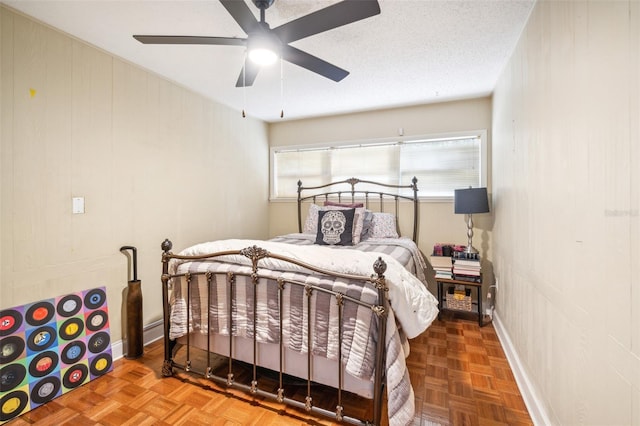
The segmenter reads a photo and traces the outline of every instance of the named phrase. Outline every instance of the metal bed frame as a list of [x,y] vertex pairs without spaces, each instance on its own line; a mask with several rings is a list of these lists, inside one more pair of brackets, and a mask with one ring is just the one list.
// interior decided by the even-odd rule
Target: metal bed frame
[[[172,242],[167,239],[162,243],[162,283],[164,330],[164,361],[161,374],[166,377],[173,375],[175,368],[209,379],[223,387],[242,389],[252,395],[264,397],[343,422],[380,425],[382,417],[383,394],[386,380],[385,364],[386,319],[389,306],[385,276],[386,264],[380,257],[372,266],[373,275],[369,276],[348,275],[328,271],[254,246],[235,251],[226,251],[197,256],[184,256],[172,254]],[[286,396],[283,384],[283,357],[282,296],[287,286],[303,286],[307,300],[307,347],[312,348],[311,298],[315,291],[328,293],[338,308],[338,360],[342,360],[343,320],[342,315],[346,303],[355,303],[371,309],[377,322],[377,346],[375,350],[375,365],[372,407],[373,419],[357,419],[343,414],[343,388],[344,364],[338,361],[337,405],[334,412],[313,405],[311,394],[311,362],[312,350],[307,350],[306,398],[304,403]],[[257,315],[253,315],[253,352],[252,379],[250,385],[235,382],[233,364],[234,352],[232,336],[229,336],[228,354],[219,354],[229,357],[226,376],[215,375],[211,365],[211,356],[207,356],[207,366],[202,371],[192,365],[190,355],[190,334],[186,333],[186,362],[180,363],[174,359],[177,340],[169,340],[170,322],[170,282],[177,280],[187,280],[187,298],[190,297],[191,281],[196,274],[206,276],[209,306],[213,286],[218,285],[215,275],[225,275],[229,306],[230,330],[234,320],[232,305],[237,276],[249,277],[253,286],[253,308],[256,313],[258,285],[277,284],[280,321],[278,388],[275,393],[265,391],[258,388],[258,364],[257,360],[258,346],[256,328]],[[396,219],[399,211],[399,200],[413,201],[413,240],[417,241],[417,180],[414,176],[411,185],[404,186],[381,184],[354,178],[321,186],[304,188],[298,181],[298,226],[302,230],[301,205],[305,200],[313,201],[335,199],[342,201],[346,198],[353,202],[360,198],[364,199],[366,208],[374,197],[379,201],[379,212],[383,210],[389,199],[395,204]],[[267,258],[277,259],[300,266],[320,275],[360,282],[364,286],[372,286],[377,292],[377,300],[372,303],[366,303],[335,291],[291,279],[279,278],[275,281],[264,273],[260,263]],[[210,260],[227,255],[243,255],[251,261],[251,273],[235,273],[191,272],[176,274],[169,274],[169,262],[173,259],[192,260]],[[413,192],[413,198],[385,192],[361,191],[354,187],[358,183],[379,185],[395,189],[410,188]],[[349,184],[349,191],[331,191],[303,197],[301,192],[326,188],[338,184]],[[212,334],[210,326],[207,332],[207,353],[211,353],[210,340]],[[190,310],[187,303],[187,324],[189,324]]]
[[[280,355],[279,388],[275,394],[258,389],[257,336],[256,329],[257,315],[253,315],[253,377],[250,386],[234,381],[233,362],[234,355],[232,339],[229,339],[228,353],[223,355],[229,357],[227,376],[215,376],[208,356],[206,369],[198,370],[191,365],[189,332],[186,336],[186,363],[176,363],[173,352],[177,342],[168,338],[170,329],[169,288],[169,280],[184,279],[187,284],[187,298],[190,297],[191,281],[195,275],[206,275],[208,296],[217,282],[214,275],[225,275],[229,298],[233,297],[236,278],[241,275],[250,277],[253,287],[254,313],[257,307],[257,286],[272,283],[272,280],[261,272],[260,261],[267,258],[273,258],[301,266],[317,274],[357,281],[364,285],[373,286],[377,291],[378,297],[375,303],[369,304],[340,293],[294,280],[278,278],[276,282],[278,287],[278,305],[282,307],[282,294],[288,285],[303,286],[307,300],[307,343],[309,348],[313,346],[311,328],[310,301],[314,292],[330,293],[338,307],[338,360],[342,359],[342,314],[345,303],[356,303],[371,309],[377,318],[378,342],[376,349],[376,365],[374,377],[373,424],[380,425],[382,405],[385,357],[386,316],[388,309],[387,288],[384,275],[386,264],[380,257],[372,266],[373,276],[362,276],[336,273],[322,270],[311,265],[269,252],[256,246],[248,247],[242,250],[218,252],[202,256],[180,256],[171,253],[172,243],[166,239],[162,244],[163,253],[162,258],[163,269],[162,280],[164,320],[164,349],[165,357],[161,374],[166,377],[172,376],[175,368],[205,377],[223,386],[239,388],[252,394],[274,399],[280,403],[284,403],[342,421],[358,424],[370,422],[344,416],[342,402],[344,366],[339,362],[337,396],[338,404],[334,413],[313,405],[311,394],[311,351],[307,350],[307,395],[304,404],[284,395],[283,380],[284,373],[283,362],[284,351],[282,333],[283,310],[279,309],[280,317]],[[242,255],[250,259],[252,266],[252,274],[232,273],[214,273],[210,272],[173,274],[169,274],[169,263],[170,259],[197,260],[210,260],[227,255]],[[229,328],[233,329],[233,320],[232,301],[228,299],[230,324]],[[207,335],[208,343],[213,334],[209,328]],[[190,311],[187,307],[187,323],[189,323]]]

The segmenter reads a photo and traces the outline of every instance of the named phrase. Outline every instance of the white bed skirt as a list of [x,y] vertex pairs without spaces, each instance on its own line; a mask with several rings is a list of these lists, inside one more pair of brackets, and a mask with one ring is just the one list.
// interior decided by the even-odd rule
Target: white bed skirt
[[[312,355],[311,362],[312,381],[338,389],[338,361]],[[284,373],[306,380],[307,376],[307,354],[298,352],[285,348],[283,365]],[[278,372],[280,368],[279,357],[279,345],[271,343],[257,343],[257,365]],[[343,390],[353,393],[368,399],[373,399],[374,392],[373,387],[373,381],[364,380],[343,372]],[[233,340],[233,358],[253,365],[253,340],[235,336]],[[211,340],[210,351],[228,357],[229,349],[229,336],[216,334]],[[191,333],[189,342],[192,346],[206,351],[207,345],[207,335],[200,333]],[[185,335],[177,340],[182,345],[187,345],[187,339]]]

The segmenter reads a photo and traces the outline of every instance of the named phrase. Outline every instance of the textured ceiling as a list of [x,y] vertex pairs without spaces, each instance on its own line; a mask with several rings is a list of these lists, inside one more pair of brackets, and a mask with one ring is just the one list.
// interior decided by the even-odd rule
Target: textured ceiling
[[[281,120],[280,111],[284,109],[284,120],[316,116],[478,97],[490,94],[524,27],[535,0],[379,0],[382,14],[291,43],[296,47],[349,71],[350,75],[338,83],[286,62],[261,70],[253,86],[244,89],[234,87],[244,61],[244,48],[236,46],[143,45],[132,38],[132,34],[157,34],[247,37],[218,1],[162,0],[120,1],[86,0],[56,1],[17,0],[2,3],[124,59],[141,66],[205,96],[255,117],[271,122]],[[333,0],[277,0],[266,12],[266,20],[272,28],[337,2]],[[248,0],[250,8],[259,20],[259,10]]]

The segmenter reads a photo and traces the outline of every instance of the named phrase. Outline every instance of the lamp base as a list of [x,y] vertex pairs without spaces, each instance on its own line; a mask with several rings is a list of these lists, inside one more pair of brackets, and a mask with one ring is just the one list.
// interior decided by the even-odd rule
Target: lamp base
[[476,249],[471,245],[467,245],[466,249],[464,251],[465,253],[472,254],[477,254],[479,253],[477,249]]
[[467,232],[468,242],[465,251],[465,253],[473,254],[477,254],[479,252],[473,247],[472,242],[473,234],[473,225],[472,214],[468,214],[467,225]]

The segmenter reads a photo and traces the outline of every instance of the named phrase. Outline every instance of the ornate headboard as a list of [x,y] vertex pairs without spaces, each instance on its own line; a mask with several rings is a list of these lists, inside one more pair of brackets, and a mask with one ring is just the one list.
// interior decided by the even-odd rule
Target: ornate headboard
[[[362,201],[367,209],[375,207],[377,211],[384,212],[385,206],[393,205],[398,232],[400,235],[399,218],[399,202],[403,200],[413,202],[413,223],[412,240],[417,243],[418,229],[418,197],[417,178],[413,177],[411,185],[394,185],[353,178],[312,187],[303,187],[302,182],[298,180],[298,231],[302,233],[302,206],[304,202],[311,202],[315,204],[319,202],[332,201],[353,203]],[[410,196],[388,192],[392,190],[400,190],[403,189],[410,189],[414,195]]]

